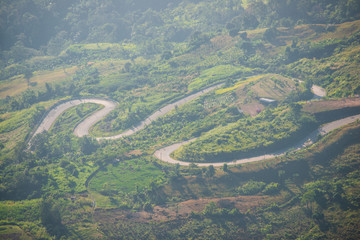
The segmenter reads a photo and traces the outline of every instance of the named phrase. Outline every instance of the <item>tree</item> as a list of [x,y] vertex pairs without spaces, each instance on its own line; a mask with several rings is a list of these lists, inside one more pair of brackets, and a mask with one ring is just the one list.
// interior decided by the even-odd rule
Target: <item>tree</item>
[[283,184],[285,180],[285,170],[279,170],[278,172],[278,176],[279,182]]
[[223,166],[223,171],[226,172],[228,172],[228,166],[225,162]]
[[229,36],[234,37],[236,37],[238,34],[240,30],[239,28],[233,28],[229,30]]
[[265,29],[267,30],[265,31],[263,36],[265,40],[270,41],[268,42],[272,42],[275,41],[276,37],[278,34],[278,30],[276,28],[272,27],[272,28]]
[[124,66],[124,68],[125,72],[129,72],[131,67],[131,63],[130,62],[126,62]]
[[47,47],[47,53],[50,55],[56,56],[57,55],[68,45],[70,41],[68,41],[69,37],[67,32],[65,31],[60,31],[48,42]]
[[31,144],[31,148],[35,153],[37,157],[42,158],[48,156],[50,152],[49,140],[49,136],[48,132],[45,131],[41,133],[36,135],[32,140]]
[[176,174],[176,175],[180,175],[180,165],[178,162],[175,166],[175,170],[174,170]]
[[299,116],[300,118],[302,106],[300,104],[296,103],[291,103],[289,104],[290,108],[290,115],[296,119],[294,120],[298,120]]
[[247,36],[247,32],[242,32],[240,35],[241,39],[246,40],[248,40]]
[[217,207],[216,208],[216,203],[212,201],[207,205],[206,204],[205,208],[202,213],[203,213],[204,216],[211,216],[215,214]]
[[312,203],[316,201],[315,200],[316,195],[315,191],[311,190],[303,194],[302,198],[301,199],[301,204],[306,205],[306,208],[309,212],[309,214],[312,214],[313,210],[313,206]]
[[196,31],[190,37],[190,41],[189,45],[191,49],[196,49],[200,47],[203,44],[209,43],[210,39],[210,37],[206,34],[204,34],[200,32]]
[[50,84],[49,83],[45,83],[46,91],[47,94],[50,95],[53,93],[53,90]]
[[212,178],[215,174],[215,169],[213,165],[210,165],[206,171],[206,176],[210,178]]
[[152,181],[149,185],[148,189],[146,192],[146,194],[151,202],[152,203],[159,204],[164,202],[166,198],[163,191],[162,191],[161,187],[157,181]]
[[62,225],[61,220],[61,216],[59,206],[55,204],[55,201],[51,198],[45,198],[41,200],[40,209],[40,218],[41,222],[45,227],[49,233],[58,237],[65,235],[66,235],[67,231],[65,227]]
[[240,44],[240,48],[243,50],[246,55],[250,55],[255,54],[255,49],[253,45],[250,41],[245,41]]
[[30,79],[33,75],[33,73],[29,68],[25,67],[24,70],[24,76],[27,82],[28,88],[30,85]]
[[171,51],[166,50],[166,51],[163,52],[161,56],[162,59],[167,60],[171,58],[172,56],[172,55]]
[[86,136],[80,138],[80,143],[81,151],[86,155],[88,155],[96,151],[97,147],[96,143]]

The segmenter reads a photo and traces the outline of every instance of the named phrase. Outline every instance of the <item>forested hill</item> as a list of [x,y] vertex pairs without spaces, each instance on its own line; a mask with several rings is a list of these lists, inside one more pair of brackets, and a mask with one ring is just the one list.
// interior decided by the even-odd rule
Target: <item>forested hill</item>
[[38,55],[57,55],[69,45],[77,43],[111,42],[130,41],[144,43],[143,54],[150,55],[173,49],[173,42],[190,42],[196,40],[200,33],[207,33],[211,35],[220,32],[228,32],[232,35],[236,35],[239,30],[269,27],[289,27],[301,24],[311,23],[334,24],[357,19],[360,14],[360,2],[355,0],[271,0],[267,1],[255,0],[182,0],[86,0],[2,0],[0,4],[0,31],[1,67]]
[[[0,239],[336,239],[360,239],[360,121],[356,121],[360,110],[360,0],[0,0]],[[304,137],[314,142],[311,146],[295,150]],[[236,161],[241,158],[254,158],[256,162]],[[180,159],[184,165],[173,164]],[[87,135],[77,134],[77,128]]]

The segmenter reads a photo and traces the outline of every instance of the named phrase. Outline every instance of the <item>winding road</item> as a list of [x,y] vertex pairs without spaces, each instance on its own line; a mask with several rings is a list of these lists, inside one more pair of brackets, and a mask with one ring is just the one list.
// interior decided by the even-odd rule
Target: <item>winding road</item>
[[[118,104],[112,101],[108,100],[93,98],[87,99],[77,99],[68,101],[57,106],[50,110],[40,124],[34,133],[31,139],[38,134],[44,131],[49,131],[49,130],[59,116],[65,111],[70,108],[80,104],[87,103],[94,103],[99,104],[105,107],[94,113],[90,116],[85,119],[79,124],[78,124],[74,130],[74,134],[79,137],[82,137],[89,134],[89,129],[96,123],[105,117],[109,113],[115,109]],[[143,129],[150,124],[155,120],[164,115],[168,113],[177,107],[189,102],[202,95],[222,86],[224,84],[219,82],[219,84],[212,86],[197,92],[181,99],[173,103],[167,105],[154,113],[143,121],[138,125],[118,135],[107,137],[97,137],[96,140],[113,139],[118,139],[127,136],[131,135]]]
[[[222,86],[224,84],[222,83],[215,85],[190,95],[175,102],[167,105],[159,110],[155,112],[150,116],[144,120],[142,121],[136,126],[118,135],[107,137],[100,137],[96,138],[97,140],[110,139],[117,139],[134,134],[139,131],[143,129],[157,119],[162,116],[163,116],[171,111],[177,107],[178,107],[193,100],[198,97],[211,91]],[[86,119],[83,121],[85,122],[88,120]],[[101,118],[97,120],[99,121]]]
[[81,137],[89,134],[88,131],[91,126],[97,122],[99,118],[101,119],[109,113],[114,110],[117,105],[117,103],[108,100],[92,98],[87,99],[79,99],[71,100],[67,102],[61,104],[55,107],[49,111],[36,130],[33,135],[32,138],[38,134],[44,131],[48,131],[59,116],[65,111],[70,108],[80,104],[89,103],[94,103],[99,104],[104,106],[104,108],[96,112],[87,118],[76,127],[74,131],[74,135]]
[[[279,151],[275,152],[242,159],[234,160],[230,162],[199,163],[192,163],[202,167],[206,167],[212,165],[215,167],[220,167],[225,163],[229,165],[234,165],[253,162],[260,161],[273,158],[279,156],[284,155],[286,152],[299,150],[314,143],[317,139],[320,134],[322,136],[337,128],[348,124],[360,119],[360,114],[328,123],[320,127],[316,130],[311,133],[306,137],[296,144],[290,147],[285,148]],[[189,166],[192,162],[187,162],[181,161],[174,159],[169,155],[180,147],[188,143],[192,142],[196,140],[196,138],[190,140],[179,143],[174,144],[157,150],[154,154],[155,157],[164,162],[174,164],[178,164],[184,166]],[[326,96],[326,90],[319,86],[313,85],[311,89],[314,95],[313,100],[320,99]]]
[[[234,165],[253,162],[260,161],[272,158],[283,155],[289,151],[296,151],[301,149],[314,143],[317,139],[320,134],[322,136],[337,128],[348,124],[354,122],[359,119],[360,121],[360,114],[328,123],[320,127],[295,145],[292,146],[273,153],[235,160],[230,162],[201,163],[193,163],[197,165],[197,166],[204,167],[212,165],[215,167],[219,167],[224,165],[224,163],[230,165]],[[186,162],[173,159],[170,155],[173,151],[177,150],[181,146],[196,140],[196,138],[190,140],[168,146],[158,150],[153,155],[162,161],[174,164],[178,164],[184,166],[189,166],[192,162]]]
[[[89,130],[95,123],[99,121],[116,108],[118,103],[108,100],[93,98],[87,99],[77,99],[68,101],[57,106],[52,109],[48,113],[34,133],[31,139],[38,134],[44,131],[48,131],[59,116],[68,109],[74,106],[85,103],[95,103],[105,106],[102,109],[94,113],[78,124],[74,130],[74,134],[79,137],[82,137],[89,134]],[[240,159],[229,162],[203,163],[193,163],[199,166],[207,166],[212,165],[216,167],[222,166],[225,163],[232,165],[259,161],[283,155],[290,150],[298,150],[314,143],[319,135],[324,135],[333,130],[339,127],[350,123],[360,119],[360,114],[328,123],[319,128],[295,145],[277,152],[257,156],[253,157]],[[129,136],[143,129],[155,120],[171,111],[177,107],[189,102],[202,95],[222,86],[224,83],[220,83],[197,92],[181,99],[173,103],[169,104],[157,111],[134,127],[118,135],[107,137],[96,137],[98,141],[107,139],[108,140],[112,140],[121,138],[125,136]],[[181,146],[196,140],[196,138],[190,140],[168,146],[158,150],[154,154],[158,159],[165,162],[187,166],[191,164],[190,162],[185,162],[174,159],[169,155]],[[314,85],[312,88],[314,95],[313,99],[319,99],[326,96],[326,92],[323,88]]]

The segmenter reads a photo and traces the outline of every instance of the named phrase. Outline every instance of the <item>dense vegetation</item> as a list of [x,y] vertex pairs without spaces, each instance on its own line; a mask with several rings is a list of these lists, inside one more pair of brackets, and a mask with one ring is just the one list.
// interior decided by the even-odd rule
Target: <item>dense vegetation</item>
[[[314,130],[315,120],[303,113],[300,113],[298,105],[293,105],[290,109],[279,108],[275,110],[267,109],[255,118],[251,119],[244,119],[233,124],[229,124],[223,127],[219,127],[201,136],[198,141],[185,146],[174,153],[174,157],[178,159],[196,162],[209,161],[207,162],[220,161],[225,158],[230,160],[255,155],[264,152],[272,152],[283,149],[294,144],[297,140]],[[302,135],[294,137],[294,133],[298,133],[302,131]]]
[[[316,84],[325,88],[330,99],[360,95],[360,2],[353,0],[146,0],[106,0],[102,1],[62,0],[5,0],[0,3],[0,238],[21,239],[304,239],[358,239],[360,235],[359,196],[359,121],[335,131],[312,147],[267,161],[231,167],[225,163],[222,168],[200,167],[194,163],[223,161],[228,163],[234,159],[288,147],[324,122],[356,113],[356,108],[318,114],[322,109],[307,111],[303,108],[312,97],[311,86]],[[119,103],[115,110],[92,127],[90,136],[79,138],[71,134],[76,125],[102,106],[94,104],[83,104],[69,109],[60,116],[49,131],[36,135],[29,145],[32,133],[52,106],[67,100],[87,97],[109,98]],[[96,141],[93,137],[115,135],[134,126],[163,106],[217,83],[225,83],[219,89],[203,95],[156,120],[134,135],[115,140]],[[199,139],[173,153],[176,158],[192,162],[188,168],[162,163],[153,156],[154,151],[164,146],[194,138]],[[265,105],[259,98],[275,98],[276,104]]]

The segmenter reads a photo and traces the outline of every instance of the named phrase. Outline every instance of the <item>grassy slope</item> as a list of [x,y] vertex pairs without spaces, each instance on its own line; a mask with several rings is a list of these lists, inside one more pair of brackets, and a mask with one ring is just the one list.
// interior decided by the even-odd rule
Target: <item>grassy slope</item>
[[[225,36],[219,36],[211,39],[212,46],[203,46],[192,52],[183,54],[173,57],[170,61],[156,62],[156,68],[150,68],[148,77],[157,80],[139,89],[133,89],[127,93],[119,92],[114,97],[131,103],[123,107],[127,110],[130,105],[133,112],[138,107],[157,109],[162,103],[162,99],[166,94],[170,99],[183,94],[188,90],[187,86],[192,83],[195,88],[220,81],[222,77],[236,76],[238,69],[246,69],[243,73],[247,74],[248,68],[241,67],[237,59],[243,54],[235,44],[240,37],[232,38]],[[349,73],[351,77],[358,76],[357,60],[359,50],[357,46],[348,46],[332,57],[320,59],[301,59],[288,66],[293,69],[291,73],[302,79],[310,77],[327,67],[342,75]],[[292,39],[299,38],[304,42],[311,40],[315,42],[329,38],[339,38],[348,37],[358,31],[360,25],[358,21],[351,23],[346,23],[338,26],[335,32],[318,33],[310,26],[300,26],[293,29],[278,29],[284,34],[277,37],[287,45],[277,46],[270,43],[265,43],[265,51],[257,49],[258,53],[269,57],[284,53],[286,46],[290,46]],[[132,73],[121,72],[128,60],[106,59],[91,64],[90,68],[97,68],[100,73],[100,85],[104,92],[113,89],[122,88],[124,83],[128,84],[128,79],[133,78]],[[76,191],[84,191],[83,182],[94,168],[91,161],[84,164],[73,155],[70,160],[74,160],[80,173],[80,178],[73,177],[66,169],[59,168],[58,163],[49,166],[50,172],[59,184],[62,191],[70,191],[69,180],[77,182]],[[10,139],[6,149],[12,147],[19,139],[23,139],[25,135],[30,129],[22,129],[23,123],[18,121],[29,113],[30,108],[10,116],[3,115],[2,119],[12,119],[0,122],[5,125],[9,123],[17,125],[5,134],[11,134],[5,138]],[[332,96],[344,96],[353,93],[357,88],[358,82],[352,78],[342,78],[335,79],[336,84],[329,84],[322,82]],[[147,143],[139,144],[139,139],[149,137],[145,134],[152,131],[160,135],[156,130],[164,130],[163,126],[157,126],[137,138],[138,142],[131,143],[133,147],[140,147],[150,148],[157,144],[162,144],[169,136],[174,140],[180,136],[181,128],[176,132],[169,130],[164,137],[153,138]],[[205,179],[202,187],[194,180],[193,184],[198,186],[194,193],[202,192],[197,195],[191,195],[191,191],[184,185],[189,197],[201,197],[208,196],[219,189],[215,178],[213,187],[207,187]],[[87,45],[83,47],[88,51],[98,51],[99,55],[106,48],[119,47],[100,43],[100,45]],[[64,76],[60,73],[62,69],[46,75],[46,82],[61,81]],[[248,31],[249,38],[253,40],[260,40],[265,29],[260,30]],[[142,59],[135,59],[134,67],[146,66],[151,61]],[[107,181],[105,174],[101,174],[94,182],[98,181],[97,190]],[[208,112],[204,115],[209,119],[213,116],[230,116]],[[111,177],[115,188],[122,189],[122,183],[116,183],[116,178]],[[303,216],[299,209],[295,208],[290,212],[294,212],[294,216]],[[164,88],[170,90],[165,94],[158,94],[152,96],[153,92],[161,92]],[[191,131],[202,126],[201,122],[190,127]],[[194,123],[191,118],[183,128],[187,131],[189,125]],[[270,233],[275,232],[264,225],[260,228]],[[343,216],[338,212],[328,214],[337,221],[335,215]],[[105,131],[110,132],[109,128],[100,129],[96,134],[101,134]],[[164,75],[174,75],[178,78],[160,78]],[[229,187],[226,191],[218,193],[219,196],[229,194]],[[317,230],[312,220],[308,220],[311,228]],[[229,75],[226,71],[227,66],[234,70]],[[135,189],[136,181],[131,181],[131,189]],[[340,85],[343,87],[337,94],[335,90]],[[146,102],[141,104],[140,96],[144,97]],[[130,52],[135,50],[137,46],[130,46]],[[222,121],[215,120],[213,124],[218,124]],[[76,226],[77,229],[87,228],[83,226]],[[20,138],[14,138],[15,134],[20,134]],[[139,94],[139,98],[129,98]],[[249,229],[258,228],[257,224]],[[114,152],[118,150],[113,144]],[[169,62],[174,61],[176,67]],[[70,219],[67,224],[73,224]],[[263,167],[271,166],[266,163]],[[76,221],[83,221],[79,217]],[[25,83],[22,78],[22,87]],[[108,206],[117,206],[110,203]],[[183,70],[186,74],[180,74]],[[343,91],[349,87],[349,91]],[[147,110],[143,110],[146,116]],[[163,125],[160,121],[157,125]],[[155,177],[155,174],[148,179]],[[191,223],[187,226],[191,228]]]
[[[165,186],[166,193],[175,199],[196,199],[173,204],[163,209],[146,214],[142,211],[138,220],[132,219],[109,225],[109,218],[123,219],[127,213],[114,211],[108,215],[98,212],[96,219],[107,224],[102,225],[101,230],[107,234],[114,234],[118,236],[129,235],[135,235],[140,239],[153,236],[169,239],[176,237],[190,237],[194,236],[207,238],[216,236],[222,238],[238,236],[245,239],[249,238],[288,239],[298,238],[309,239],[318,238],[322,239],[337,238],[355,239],[359,237],[359,214],[357,196],[360,187],[358,173],[360,144],[353,133],[359,133],[360,125],[356,123],[335,131],[314,146],[299,153],[265,162],[246,165],[240,168],[234,167],[227,172],[217,171],[215,176],[211,178],[192,173],[195,169],[183,169],[183,176]],[[274,195],[258,192],[255,196],[243,197],[238,196],[237,189],[249,183],[249,179],[267,184],[273,181],[280,183],[281,190]],[[231,210],[234,206],[241,210],[242,215],[235,216],[230,215],[222,215],[227,209]],[[211,201],[215,202],[215,209],[205,215],[205,210]],[[307,203],[305,199],[311,192],[316,190],[318,195]],[[162,223],[151,223],[151,219],[161,219],[161,213],[166,220]],[[335,196],[337,189],[343,189],[340,198]],[[199,213],[194,215],[189,209]],[[219,200],[224,196],[233,196]],[[168,235],[160,235],[166,231]],[[334,148],[335,144],[340,147]]]
[[14,96],[19,94],[23,92],[27,89],[38,90],[45,90],[45,83],[49,84],[54,83],[64,82],[65,80],[69,80],[72,75],[74,74],[78,67],[74,66],[73,67],[61,69],[57,69],[52,71],[38,71],[34,72],[32,77],[30,79],[30,88],[27,84],[27,81],[22,74],[14,77],[6,81],[2,81],[1,84],[0,98],[5,98],[8,96]]
[[[351,207],[344,211],[341,204],[356,204],[356,194],[359,190],[358,176],[359,156],[359,143],[354,142],[351,133],[359,130],[359,124],[353,124],[335,132],[331,135],[326,137],[315,146],[296,154],[271,161],[262,163],[249,164],[239,168],[230,168],[229,172],[217,171],[215,177],[209,178],[196,176],[186,168],[182,170],[184,176],[165,187],[165,191],[176,203],[180,199],[200,199],[194,202],[186,201],[177,206],[166,207],[161,211],[152,211],[153,216],[139,221],[126,217],[130,213],[119,211],[108,211],[108,215],[101,216],[102,212],[98,210],[93,219],[91,212],[92,201],[86,196],[78,196],[74,203],[67,200],[67,206],[63,213],[63,221],[69,230],[74,231],[86,238],[95,238],[100,234],[122,236],[136,235],[138,239],[154,236],[166,238],[177,236],[194,236],[196,228],[196,236],[212,237],[216,235],[220,237],[241,236],[245,238],[262,238],[266,237],[272,239],[302,237],[308,240],[315,236],[321,236],[325,238],[357,238],[359,223],[354,219],[358,219],[358,210]],[[37,200],[18,202],[1,202],[0,209],[12,215],[3,218],[4,222],[17,221],[18,226],[30,236],[37,238],[42,231],[33,223],[29,223],[36,215]],[[327,205],[321,205],[316,201],[311,202],[312,211],[324,216],[320,218],[310,214],[306,203],[300,201],[305,194],[324,180],[331,178],[336,180],[328,180],[331,186],[341,185],[344,190],[342,197],[345,202],[334,202],[331,198],[331,188],[323,193],[328,202]],[[284,184],[278,194],[270,195],[260,193],[256,196],[237,198],[240,203],[232,204],[236,199],[229,198],[225,201],[221,201],[215,197],[230,196],[237,196],[236,189],[248,182],[249,178],[267,183],[274,181]],[[231,217],[227,216],[225,222],[221,223],[222,215],[215,215],[216,209],[231,208],[237,206],[242,214]],[[212,199],[215,203],[215,212],[205,215],[201,213],[197,215],[183,210],[190,208],[202,212]],[[151,223],[151,218],[157,218],[159,214],[168,214],[165,221]],[[329,158],[327,149],[332,148],[339,142],[342,147],[335,149],[338,154],[334,154]],[[272,178],[273,173],[277,176],[281,170],[285,177]],[[19,220],[16,211],[22,211],[22,221]],[[202,197],[208,197],[210,201],[201,201]],[[165,231],[171,235],[158,235]],[[4,234],[9,233],[3,228]],[[31,226],[32,231],[26,230]],[[7,210],[10,206],[12,211]],[[95,225],[99,226],[96,231]]]
[[[276,144],[281,139],[288,138],[292,135],[296,134],[303,127],[301,123],[297,123],[292,116],[292,112],[288,109],[281,108],[273,110],[271,114],[268,110],[254,119],[241,119],[234,123],[228,125],[215,127],[210,131],[202,135],[197,141],[182,147],[174,153],[174,157],[187,161],[214,161],[222,159],[232,157],[231,154],[236,152],[239,157],[239,154],[266,147]],[[229,103],[230,106],[235,106],[246,114],[257,115],[256,109],[264,110],[265,106],[257,99],[263,97],[270,98],[281,101],[297,89],[302,90],[304,86],[299,86],[297,81],[275,74],[267,74],[252,77],[227,88],[218,90],[216,93],[227,93],[230,91],[235,93],[235,103]]]
[[151,163],[147,158],[136,158],[138,159],[129,160],[125,162],[121,162],[112,164],[103,169],[90,181],[88,189],[92,192],[99,208],[118,207],[129,207],[125,197],[122,195],[134,192],[138,189],[143,189],[148,187],[149,183],[159,178],[163,177],[162,171]]

